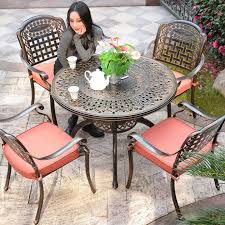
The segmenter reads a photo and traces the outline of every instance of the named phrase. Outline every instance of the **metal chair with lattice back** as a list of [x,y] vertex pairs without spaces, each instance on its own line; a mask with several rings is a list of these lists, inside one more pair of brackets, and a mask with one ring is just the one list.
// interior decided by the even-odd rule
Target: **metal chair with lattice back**
[[[132,152],[134,151],[146,158],[165,171],[171,176],[171,193],[178,219],[182,219],[182,215],[178,203],[175,190],[175,181],[184,173],[187,168],[200,160],[202,155],[214,150],[214,147],[217,143],[217,136],[225,120],[225,115],[216,119],[210,116],[205,114],[191,104],[186,102],[183,102],[178,105],[188,109],[197,114],[213,121],[204,127],[198,130],[176,117],[176,112],[173,116],[161,121],[152,127],[147,129],[140,135],[133,132],[127,136],[130,140],[128,147],[129,165],[129,173],[126,187],[130,188],[133,172],[133,156]],[[216,187],[219,191],[220,188],[218,180],[214,179]],[[199,157],[194,157],[192,153],[198,153]]]
[[[51,15],[38,15],[40,16],[35,16],[25,21],[22,26],[17,32],[17,37],[19,41],[21,48],[21,59],[26,67],[27,67],[30,80],[32,97],[31,104],[33,104],[35,100],[35,92],[34,83],[36,83],[44,88],[50,92],[51,85],[54,75],[54,62],[57,56],[57,52],[60,40],[61,37],[66,27],[64,22],[62,18],[50,16]],[[57,126],[57,121],[55,111],[54,101],[50,94],[50,100],[51,112],[53,121]]]
[[[40,191],[39,198],[38,207],[34,223],[38,224],[40,217],[43,204],[44,192],[43,180],[46,176],[59,169],[81,156],[85,156],[85,169],[87,178],[92,192],[95,193],[96,191],[95,187],[91,180],[89,166],[89,149],[86,144],[87,140],[79,137],[72,138],[59,127],[49,122],[44,122],[35,126],[16,136],[16,137],[0,129],[0,136],[3,142],[2,147],[3,153],[8,162],[8,171],[4,190],[8,191],[12,167],[17,173],[26,178],[38,182]],[[43,109],[44,107],[39,103],[35,103],[24,111],[12,117],[5,119],[0,119],[0,123],[10,122],[23,116],[36,109]]]
[[[194,89],[197,84],[196,75],[200,70],[204,63],[204,58],[203,51],[207,38],[207,36],[201,31],[200,27],[193,23],[189,21],[181,20],[175,20],[175,21],[160,25],[155,40],[150,43],[144,54],[146,56],[150,57],[163,63],[167,65],[172,70],[174,74],[177,79],[178,85],[176,96],[180,95],[190,89],[191,89],[191,103],[194,104]],[[168,116],[171,116],[171,104],[169,104],[167,109],[168,113]],[[153,44],[154,46],[153,52],[152,49]]]

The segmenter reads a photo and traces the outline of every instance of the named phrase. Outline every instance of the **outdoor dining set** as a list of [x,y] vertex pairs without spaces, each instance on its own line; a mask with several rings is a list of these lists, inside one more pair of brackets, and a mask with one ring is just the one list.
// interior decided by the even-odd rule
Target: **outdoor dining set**
[[[112,153],[113,175],[112,188],[118,188],[117,171],[117,136],[122,133],[133,129],[138,122],[146,125],[146,129],[141,133],[132,132],[128,135],[129,143],[127,147],[129,163],[129,173],[126,188],[130,188],[133,174],[133,152],[138,153],[171,175],[171,192],[173,201],[178,218],[182,218],[175,191],[175,182],[190,164],[186,152],[200,152],[205,153],[210,151],[216,142],[217,135],[225,120],[225,116],[218,118],[211,117],[194,106],[194,99],[195,88],[198,84],[196,76],[204,63],[203,51],[206,40],[206,36],[197,25],[188,21],[178,20],[160,25],[155,40],[151,43],[143,56],[136,62],[130,66],[125,78],[114,84],[109,83],[103,90],[93,90],[84,75],[86,71],[96,71],[100,65],[98,55],[94,55],[88,62],[77,61],[76,68],[63,68],[54,76],[53,69],[61,36],[66,28],[64,21],[60,18],[46,15],[33,17],[26,21],[17,32],[17,37],[21,48],[20,55],[23,62],[27,69],[31,87],[31,106],[15,116],[0,120],[0,123],[16,120],[34,110],[41,114],[44,107],[41,103],[35,103],[35,85],[39,85],[49,92],[52,120],[41,123],[15,137],[0,128],[0,135],[3,141],[3,153],[8,162],[8,170],[5,185],[5,192],[9,189],[11,168],[24,177],[38,182],[40,191],[38,207],[35,219],[35,225],[39,222],[44,199],[44,189],[42,181],[46,176],[81,156],[85,156],[85,165],[86,175],[92,192],[95,193],[98,186],[92,179],[89,167],[90,153],[87,139],[79,137],[79,130],[85,126],[92,123],[107,133],[111,133],[113,140]],[[68,135],[62,128],[58,127],[55,102],[68,111],[82,117],[82,121],[75,126],[72,133],[73,138]],[[199,116],[214,120],[206,126],[198,130],[184,121],[175,116],[185,108],[192,112],[193,117]],[[178,106],[182,109],[172,115],[171,104],[173,98],[191,89],[191,103],[183,101]],[[159,110],[167,106],[168,117],[156,124],[144,117]],[[79,86],[78,98],[72,99],[67,89],[71,86]],[[215,187],[219,189],[219,182],[215,178]]]

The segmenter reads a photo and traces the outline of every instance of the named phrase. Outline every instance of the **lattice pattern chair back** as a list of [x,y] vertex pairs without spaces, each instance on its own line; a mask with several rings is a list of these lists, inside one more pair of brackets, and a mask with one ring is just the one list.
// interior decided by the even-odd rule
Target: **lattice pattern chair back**
[[201,30],[198,26],[193,23],[188,21],[177,20],[170,23],[160,25],[156,38],[153,53],[153,57],[154,59],[168,63],[190,70],[194,69],[200,61],[202,53],[206,40],[206,36]]
[[189,135],[182,145],[180,153],[178,153],[176,161],[174,165],[178,165],[178,163],[179,163],[186,160],[187,158],[187,152],[198,152],[202,150],[209,142],[214,141],[214,139],[216,139],[217,134],[224,122],[225,118],[225,116],[223,116],[219,118],[218,119],[207,126]]
[[41,176],[40,175],[36,165],[33,159],[29,154],[29,153],[22,143],[14,136],[5,132],[4,130],[0,129],[0,136],[5,143],[9,145],[12,150],[21,158],[33,167],[34,170],[37,177]]
[[50,16],[43,16],[39,16],[33,17],[25,22],[22,28],[17,32],[17,36],[26,59],[31,65],[34,65],[55,57],[57,56],[57,52],[60,40],[61,37],[65,29],[65,24],[62,18]]

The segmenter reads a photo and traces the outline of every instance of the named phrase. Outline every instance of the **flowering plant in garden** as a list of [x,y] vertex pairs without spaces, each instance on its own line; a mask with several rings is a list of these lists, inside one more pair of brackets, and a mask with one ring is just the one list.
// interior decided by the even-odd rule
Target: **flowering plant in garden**
[[130,64],[134,62],[140,58],[140,53],[131,45],[127,43],[123,45],[119,44],[119,37],[115,37],[110,39],[110,41],[99,41],[99,45],[100,45],[102,51],[99,55],[99,59],[101,64],[102,71],[107,75],[110,75],[115,74],[116,76],[120,76],[124,74],[128,69]]
[[201,28],[207,35],[209,43],[212,47],[211,49],[213,54],[218,58],[223,59],[225,56],[225,1],[223,0],[194,0],[194,14],[195,14],[194,18],[194,22],[198,24]]

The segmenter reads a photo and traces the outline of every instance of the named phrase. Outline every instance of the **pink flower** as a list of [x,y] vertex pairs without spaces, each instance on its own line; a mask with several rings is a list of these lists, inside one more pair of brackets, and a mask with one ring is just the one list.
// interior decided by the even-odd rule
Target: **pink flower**
[[200,9],[199,8],[199,6],[195,4],[193,8],[196,10]]
[[113,48],[117,49],[119,46],[118,46],[113,43],[109,43]]
[[212,22],[208,22],[210,23],[207,23],[208,28],[211,28],[212,26]]
[[219,49],[219,42],[220,41],[216,40],[215,41],[214,40],[212,44],[213,48],[217,49],[218,47]]
[[217,69],[213,63],[205,63],[203,67],[204,70],[206,71],[210,71],[210,72],[214,78],[215,78],[219,71]]
[[224,56],[225,56],[225,45],[221,46],[220,46],[218,50],[219,50],[220,53]]
[[222,12],[220,10],[217,14],[217,16],[220,16],[218,17],[222,16]]
[[200,19],[200,16],[194,16],[193,22],[194,21],[195,22]]
[[213,36],[212,35],[211,33],[207,33],[209,34],[207,35],[209,38]]
[[117,36],[114,37],[112,37],[111,40],[114,44],[115,42],[117,46],[120,38]]
[[120,39],[117,35],[116,37],[112,37],[111,39],[112,41],[116,41]]
[[121,51],[127,52],[129,48],[126,46],[118,46]]
[[199,26],[202,30],[204,26],[203,25],[203,24],[199,24]]

